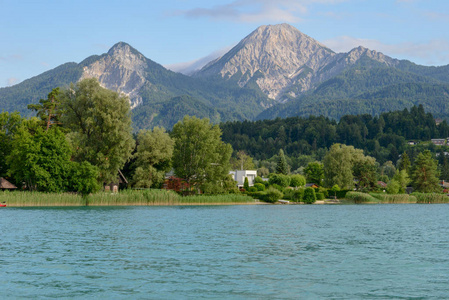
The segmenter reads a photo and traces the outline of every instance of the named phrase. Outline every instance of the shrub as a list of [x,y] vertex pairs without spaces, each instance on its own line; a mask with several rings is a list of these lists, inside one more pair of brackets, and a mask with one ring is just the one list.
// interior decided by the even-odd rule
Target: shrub
[[255,176],[254,183],[258,183],[266,185],[265,184],[266,182],[261,178],[263,177],[258,176],[256,178]]
[[318,193],[320,192],[316,193],[316,199],[319,200],[324,200],[325,198],[324,194],[322,193]]
[[248,191],[251,193],[256,192],[259,190],[257,188],[253,186],[254,187],[249,187]]
[[304,190],[306,189],[302,188],[300,189],[298,189],[294,191],[294,193],[293,200],[297,202],[299,202],[303,200],[304,194]]
[[284,192],[284,188],[281,186],[277,184],[272,184],[272,187],[280,191],[280,192]]
[[310,187],[304,190],[303,202],[307,204],[312,204],[316,202],[316,198],[315,189]]
[[290,185],[290,178],[288,175],[280,174],[270,174],[269,179],[269,184],[271,185],[275,184],[279,185],[283,187],[286,187]]
[[254,186],[258,191],[264,191],[265,189],[265,185],[262,183],[255,183]]
[[324,198],[328,198],[329,196],[328,189],[327,189],[323,187],[318,187],[320,188],[316,189],[316,193],[322,193],[324,196]]
[[248,177],[245,177],[243,188],[248,191],[249,189],[249,184]]
[[292,200],[293,202],[294,198],[294,194],[295,190],[291,189],[285,189],[283,199],[288,200]]
[[274,203],[278,200],[283,198],[283,193],[278,190],[273,188],[269,188],[267,191],[266,197],[265,200],[267,202]]
[[303,175],[295,174],[290,176],[290,186],[295,187],[305,186],[306,182],[306,180],[304,176]]
[[356,203],[378,202],[379,202],[377,199],[370,195],[365,193],[359,192],[355,192],[351,191],[346,193],[346,198],[352,200]]

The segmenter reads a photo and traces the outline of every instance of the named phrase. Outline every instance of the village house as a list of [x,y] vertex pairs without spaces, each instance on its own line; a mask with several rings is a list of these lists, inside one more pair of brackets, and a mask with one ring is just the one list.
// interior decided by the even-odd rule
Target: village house
[[431,142],[435,145],[445,145],[446,143],[446,139],[431,139]]
[[0,177],[0,190],[4,191],[7,190],[12,190],[17,189],[17,187],[2,177]]
[[246,178],[248,178],[248,182],[249,186],[254,186],[254,181],[257,176],[257,170],[237,170],[235,171],[230,171],[230,175],[232,176],[232,179],[236,181],[239,188],[243,187],[245,179]]

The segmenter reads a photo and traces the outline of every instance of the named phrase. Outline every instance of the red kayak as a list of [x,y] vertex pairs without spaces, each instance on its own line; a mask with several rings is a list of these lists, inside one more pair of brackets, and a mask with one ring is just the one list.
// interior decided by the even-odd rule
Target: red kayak
[[0,203],[0,207],[6,207],[8,205]]

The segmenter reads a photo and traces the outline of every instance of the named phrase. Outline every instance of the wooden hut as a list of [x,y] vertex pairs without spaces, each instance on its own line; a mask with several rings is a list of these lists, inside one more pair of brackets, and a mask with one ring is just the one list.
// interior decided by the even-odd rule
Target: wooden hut
[[12,190],[17,189],[17,187],[2,177],[0,177],[0,190],[4,191],[7,190]]
[[128,181],[120,170],[118,170],[118,174],[117,179],[113,182],[108,183],[110,184],[105,184],[104,187],[104,191],[108,192],[112,192],[117,193],[119,189],[120,186],[126,186],[128,183]]

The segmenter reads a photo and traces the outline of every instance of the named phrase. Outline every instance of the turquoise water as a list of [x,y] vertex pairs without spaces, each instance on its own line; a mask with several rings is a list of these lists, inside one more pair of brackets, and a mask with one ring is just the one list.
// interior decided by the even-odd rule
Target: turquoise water
[[0,245],[0,299],[22,298],[175,299],[390,299],[449,299],[449,205],[356,205],[316,206],[207,206],[185,207],[19,208],[0,209],[0,223],[2,234]]

